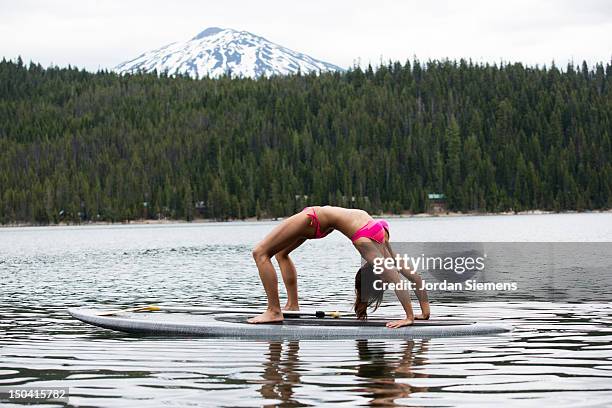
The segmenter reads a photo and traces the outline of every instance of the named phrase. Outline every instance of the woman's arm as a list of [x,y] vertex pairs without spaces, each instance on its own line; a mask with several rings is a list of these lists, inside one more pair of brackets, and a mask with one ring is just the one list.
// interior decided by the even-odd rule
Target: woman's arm
[[[392,321],[387,323],[386,326],[392,328],[398,328],[404,326],[413,324],[414,315],[410,299],[410,295],[408,291],[404,290],[396,289],[395,293],[403,308],[406,314],[406,319]],[[374,264],[376,259],[387,256],[385,253],[385,248],[377,244],[375,244],[368,239],[365,239],[361,242],[355,242],[354,244],[364,260],[370,264]],[[388,268],[383,265],[383,271],[380,277],[383,282],[397,284],[402,281],[396,268]]]
[[[427,291],[423,286],[423,280],[419,275],[408,267],[406,266],[402,268],[398,268],[398,271],[413,284],[415,293],[419,302],[422,313],[419,315],[415,315],[415,319],[427,320],[430,316],[430,309]],[[396,260],[396,255],[391,246],[389,241],[385,242],[387,252],[392,258]]]
[[[406,314],[406,319],[388,322],[386,326],[390,328],[397,328],[408,325],[412,325],[414,320],[416,317],[413,311],[411,302],[409,292],[401,289],[397,289],[393,292],[395,292],[396,296],[400,302]],[[395,269],[385,269],[382,275],[383,280],[386,282],[390,282],[398,285],[401,280],[398,273]]]

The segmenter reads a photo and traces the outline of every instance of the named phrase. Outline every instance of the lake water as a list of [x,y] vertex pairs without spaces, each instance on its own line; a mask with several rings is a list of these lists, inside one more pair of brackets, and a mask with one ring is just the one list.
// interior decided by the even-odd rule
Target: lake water
[[[611,406],[612,400],[612,304],[601,295],[610,289],[594,282],[581,290],[582,301],[527,300],[499,297],[476,301],[455,301],[448,299],[432,302],[432,318],[459,317],[483,321],[502,321],[515,327],[511,333],[493,336],[402,340],[266,341],[154,338],[123,334],[93,327],[72,319],[66,312],[67,307],[104,305],[123,306],[144,304],[262,306],[266,300],[249,251],[276,223],[272,222],[19,228],[0,228],[0,386],[70,386],[71,406],[127,407],[258,406],[267,404],[289,406],[330,404],[350,406],[371,404],[431,406]],[[392,238],[397,241],[431,241],[612,242],[612,214],[545,215],[391,219]],[[308,242],[295,252],[302,307],[350,310],[353,278],[360,261],[349,241],[336,232],[326,239]],[[396,316],[401,310],[391,296],[375,315]],[[603,283],[612,272],[601,271]]]

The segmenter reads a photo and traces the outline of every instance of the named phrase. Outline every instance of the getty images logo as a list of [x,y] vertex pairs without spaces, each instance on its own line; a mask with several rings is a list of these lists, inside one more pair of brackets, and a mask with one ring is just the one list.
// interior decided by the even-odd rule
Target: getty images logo
[[460,243],[450,242],[448,243],[427,243],[421,244],[421,248],[416,248],[416,244],[410,243],[402,250],[402,244],[397,245],[397,254],[393,257],[384,257],[376,258],[373,263],[373,273],[382,274],[385,269],[410,270],[415,273],[421,273],[426,272],[439,281],[454,282],[464,282],[475,277],[480,272],[485,270],[487,256],[481,243]]

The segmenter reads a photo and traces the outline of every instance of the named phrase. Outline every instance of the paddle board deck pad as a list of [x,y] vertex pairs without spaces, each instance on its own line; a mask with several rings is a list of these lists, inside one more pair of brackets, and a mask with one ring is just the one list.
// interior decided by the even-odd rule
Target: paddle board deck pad
[[323,319],[313,318],[286,318],[282,323],[262,324],[249,324],[246,319],[252,316],[216,314],[208,315],[180,313],[150,312],[143,313],[123,312],[113,315],[99,316],[106,310],[79,308],[68,310],[73,317],[86,323],[100,327],[124,332],[166,336],[207,337],[216,337],[262,339],[376,339],[399,338],[404,339],[461,336],[488,335],[510,331],[509,327],[501,324],[483,323],[460,320],[439,320],[415,321],[414,325],[393,330],[384,326],[390,320],[372,319],[361,321],[354,318]]

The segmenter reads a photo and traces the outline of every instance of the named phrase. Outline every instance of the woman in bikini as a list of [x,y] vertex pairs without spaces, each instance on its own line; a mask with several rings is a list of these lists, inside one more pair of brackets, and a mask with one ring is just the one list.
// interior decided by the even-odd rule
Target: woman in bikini
[[386,327],[395,328],[413,324],[414,319],[428,319],[430,314],[427,293],[421,288],[421,277],[409,269],[385,268],[381,275],[374,275],[372,266],[376,258],[385,257],[396,257],[389,243],[389,224],[383,220],[376,221],[366,212],[362,210],[328,206],[306,208],[301,212],[286,219],[269,233],[252,251],[268,300],[267,311],[249,320],[250,324],[283,321],[283,316],[279,299],[277,275],[270,259],[274,256],[278,262],[288,297],[284,310],[299,310],[297,287],[297,276],[295,266],[288,255],[308,239],[318,239],[326,236],[335,229],[350,239],[366,263],[359,270],[355,278],[356,301],[354,305],[355,313],[359,319],[367,319],[367,308],[372,305],[375,309],[380,305],[384,291],[376,289],[375,280],[382,279],[383,282],[396,283],[400,282],[400,273],[412,282],[423,314],[414,316],[408,291],[396,289],[395,294],[402,305],[406,314],[405,319],[388,322]]

